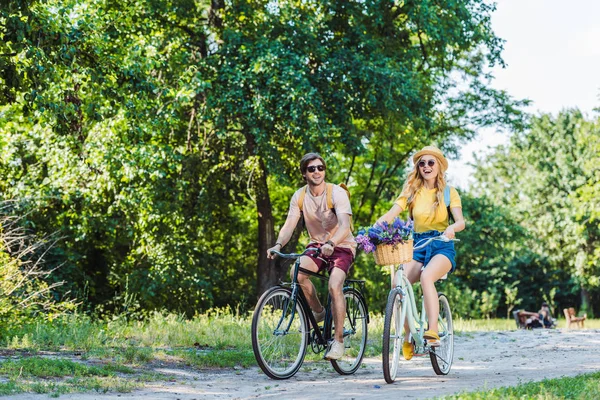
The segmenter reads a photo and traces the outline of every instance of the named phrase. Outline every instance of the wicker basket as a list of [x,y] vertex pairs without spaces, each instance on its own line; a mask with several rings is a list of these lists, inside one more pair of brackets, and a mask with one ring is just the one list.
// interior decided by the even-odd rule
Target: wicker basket
[[385,266],[390,265],[394,265],[407,263],[412,260],[413,252],[413,239],[405,241],[403,244],[391,245],[381,245],[377,246],[374,256],[377,265],[381,265]]

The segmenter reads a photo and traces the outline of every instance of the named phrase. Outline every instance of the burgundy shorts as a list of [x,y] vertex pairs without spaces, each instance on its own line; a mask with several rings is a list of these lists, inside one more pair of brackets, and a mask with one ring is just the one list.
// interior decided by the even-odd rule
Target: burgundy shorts
[[[314,261],[318,268],[318,271],[323,271],[326,267],[330,274],[334,267],[342,270],[347,274],[352,265],[354,260],[354,256],[351,250],[347,248],[335,247],[333,253],[329,256],[319,255],[319,258],[314,257],[310,257],[312,261]],[[306,246],[306,248],[319,248],[324,245],[317,243],[311,243]],[[327,263],[323,262],[322,258],[327,261]]]

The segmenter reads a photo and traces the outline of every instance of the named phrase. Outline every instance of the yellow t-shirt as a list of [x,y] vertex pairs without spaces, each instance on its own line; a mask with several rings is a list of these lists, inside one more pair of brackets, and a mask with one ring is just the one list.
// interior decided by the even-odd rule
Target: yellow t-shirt
[[[415,232],[420,233],[432,230],[436,230],[442,232],[448,227],[448,214],[442,195],[442,201],[434,211],[433,206],[436,201],[437,189],[429,189],[422,187],[415,195],[414,203],[412,212],[414,221],[414,228]],[[455,188],[450,187],[450,208],[462,207],[460,197]],[[404,211],[407,206],[407,198],[399,196],[395,202]]]

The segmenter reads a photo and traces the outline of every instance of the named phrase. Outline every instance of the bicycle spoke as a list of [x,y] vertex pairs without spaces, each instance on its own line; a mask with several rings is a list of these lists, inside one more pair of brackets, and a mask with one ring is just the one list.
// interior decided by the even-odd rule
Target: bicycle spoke
[[367,321],[366,308],[360,297],[357,294],[354,289],[346,289],[344,293],[346,304],[346,312],[343,329],[344,343],[345,350],[344,355],[341,359],[332,361],[332,365],[337,372],[341,374],[350,374],[355,372],[360,366],[366,346],[367,330]]
[[448,364],[448,361],[440,356],[437,352],[437,351],[433,350],[435,351],[432,351],[435,356],[439,359],[446,364]]
[[431,362],[435,372],[439,375],[445,375],[449,373],[452,364],[454,351],[453,346],[453,326],[451,313],[447,298],[443,294],[439,294],[439,299],[440,309],[438,321],[439,322],[440,346],[430,351]]
[[304,358],[308,341],[307,319],[301,307],[291,299],[291,291],[286,288],[274,288],[264,293],[257,305],[253,318],[252,327],[252,341],[254,353],[258,363],[262,370],[269,376],[276,379],[283,379],[291,377],[300,367]]
[[389,294],[385,314],[384,325],[382,362],[384,377],[387,383],[392,383],[395,381],[399,366],[399,362],[404,334],[404,320],[405,316],[403,310],[403,305],[400,292],[394,289]]

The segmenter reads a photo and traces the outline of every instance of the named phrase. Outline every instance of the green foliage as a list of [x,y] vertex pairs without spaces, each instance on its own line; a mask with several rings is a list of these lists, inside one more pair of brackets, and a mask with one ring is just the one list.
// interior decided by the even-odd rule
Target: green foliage
[[[600,238],[600,227],[590,194],[597,190],[599,167],[599,147],[600,126],[598,121],[588,121],[578,110],[567,110],[554,117],[550,115],[543,115],[533,118],[530,131],[514,134],[508,147],[501,147],[486,160],[479,161],[476,175],[481,183],[476,193],[491,198],[496,206],[511,208],[510,217],[529,235],[524,244],[528,250],[520,253],[533,261],[519,268],[520,294],[522,285],[529,287],[535,281],[546,284],[543,293],[547,294],[555,287],[559,309],[572,305],[578,301],[574,295],[581,288],[583,306],[591,313],[592,304],[597,304],[600,287],[597,252]],[[532,264],[542,267],[531,270]],[[538,300],[545,297],[539,292]],[[515,243],[521,240],[513,237]]]
[[[459,141],[473,137],[475,127],[494,125],[521,128],[524,118],[518,106],[525,104],[489,87],[485,67],[501,62],[502,43],[491,30],[490,17],[495,8],[480,0],[407,2],[287,1],[208,1],[128,0],[117,2],[94,0],[11,1],[0,9],[0,193],[15,200],[24,225],[42,236],[57,232],[62,239],[48,254],[48,269],[61,265],[49,282],[66,281],[65,288],[84,301],[85,310],[101,314],[126,312],[129,318],[139,318],[150,310],[173,310],[190,316],[212,307],[238,303],[247,310],[263,286],[276,283],[282,272],[264,261],[266,246],[272,244],[275,228],[283,222],[290,195],[300,182],[296,164],[303,152],[314,149],[328,155],[332,181],[350,183],[356,226],[369,224],[397,197],[409,155],[416,148],[434,141],[453,154]],[[368,278],[370,292],[382,293],[384,277],[359,259],[355,273]]]
[[51,321],[75,309],[76,305],[74,301],[67,298],[57,299],[53,296],[53,291],[63,283],[48,284],[47,280],[52,271],[44,270],[44,256],[53,245],[52,238],[44,238],[40,239],[26,233],[18,226],[19,218],[4,214],[11,209],[11,203],[0,203],[0,321],[0,333],[5,332],[11,324],[19,325],[34,320]]

